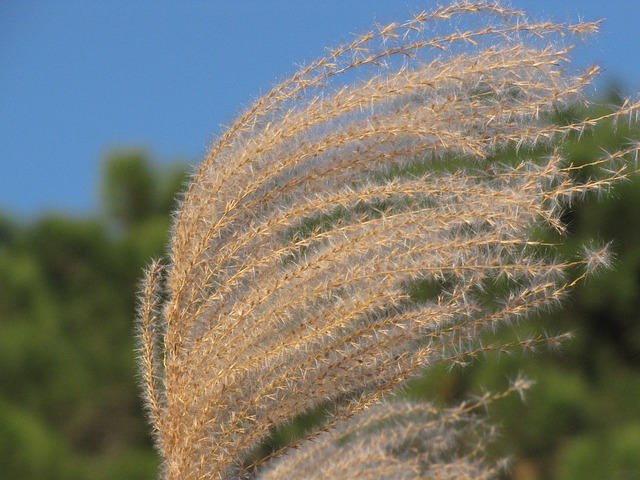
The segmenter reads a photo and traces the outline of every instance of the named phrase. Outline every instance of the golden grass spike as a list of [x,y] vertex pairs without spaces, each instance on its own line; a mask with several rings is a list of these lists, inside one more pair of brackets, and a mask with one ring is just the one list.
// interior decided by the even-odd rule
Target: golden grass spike
[[[557,110],[572,105],[597,73],[597,67],[575,75],[567,74],[568,38],[597,30],[599,22],[570,25],[528,21],[523,15],[496,2],[459,1],[365,33],[298,71],[250,107],[217,141],[195,175],[176,213],[168,258],[149,267],[140,297],[138,332],[143,395],[163,462],[161,476],[166,479],[299,478],[447,478],[495,478],[499,470],[484,457],[484,445],[493,432],[470,413],[468,403],[442,412],[429,405],[385,404],[385,396],[424,368],[437,364],[462,365],[487,352],[558,344],[564,337],[539,335],[507,343],[483,344],[480,335],[525,319],[534,312],[554,307],[576,283],[611,261],[608,247],[586,246],[579,260],[560,260],[550,254],[556,246],[532,237],[532,232],[548,229],[563,235],[562,208],[589,192],[603,191],[634,173],[639,141],[583,166],[567,165],[559,152],[569,136],[580,136],[598,124],[637,116],[640,104],[628,102],[612,112],[559,125],[550,122]],[[252,456],[273,430],[299,415],[319,407],[327,408],[326,423],[299,440],[300,454],[287,456],[285,449],[260,460]],[[496,152],[512,151],[513,158],[504,165],[495,162]],[[410,441],[415,458],[394,455]],[[578,172],[600,170],[599,174],[580,183]],[[500,283],[505,291],[492,293],[491,286]],[[533,149],[547,152],[547,156],[534,156]],[[564,273],[578,269],[571,280]],[[483,398],[482,405],[501,396]],[[474,449],[463,442],[474,439]]]

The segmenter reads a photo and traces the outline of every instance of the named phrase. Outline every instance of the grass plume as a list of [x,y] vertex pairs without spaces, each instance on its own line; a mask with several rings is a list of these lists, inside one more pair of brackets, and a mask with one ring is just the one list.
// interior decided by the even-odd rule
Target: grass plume
[[[431,472],[439,478],[491,478],[496,469],[482,463],[482,440],[473,449],[456,447],[466,429],[481,429],[464,405],[439,413],[428,405],[379,405],[383,397],[424,368],[440,363],[461,364],[484,352],[559,341],[542,335],[507,345],[482,345],[480,333],[515,322],[560,302],[570,287],[608,260],[607,248],[589,247],[584,258],[558,261],[536,230],[565,231],[560,215],[569,202],[591,191],[601,191],[630,174],[623,159],[636,156],[639,146],[610,154],[591,165],[570,165],[561,156],[562,141],[602,121],[635,115],[640,105],[628,103],[608,115],[562,124],[552,122],[554,112],[582,99],[579,94],[598,72],[596,67],[575,75],[567,73],[568,39],[597,31],[598,22],[571,25],[529,21],[520,13],[498,3],[462,1],[421,13],[406,22],[377,27],[298,71],[252,105],[217,141],[191,181],[175,217],[168,259],[154,262],[146,273],[139,309],[139,352],[145,401],[163,463],[161,476],[168,479],[235,478],[256,473],[245,469],[250,454],[277,426],[330,401],[334,406],[322,431],[340,427],[294,454],[264,467],[263,478],[336,478],[375,478],[374,473],[388,470],[390,478],[413,478]],[[370,422],[388,426],[389,435],[366,444],[359,435]],[[513,160],[502,165],[493,160],[496,152],[513,151]],[[414,462],[401,462],[406,444],[413,438]],[[352,457],[343,452],[342,439],[353,439]],[[600,175],[579,181],[584,170],[599,169]],[[405,420],[383,421],[406,409]],[[567,280],[566,271],[582,268],[576,279]],[[487,293],[497,284],[506,286],[489,299]],[[318,460],[324,469],[306,472]],[[429,295],[414,294],[427,284]],[[549,153],[544,158],[531,152],[541,149]]]

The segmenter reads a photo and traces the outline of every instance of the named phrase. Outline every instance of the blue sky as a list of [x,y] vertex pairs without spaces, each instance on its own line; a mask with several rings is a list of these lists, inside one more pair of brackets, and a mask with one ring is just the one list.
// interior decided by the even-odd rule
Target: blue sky
[[[146,148],[157,161],[168,162],[180,159],[196,164],[223,124],[229,124],[240,110],[276,81],[294,72],[297,66],[322,55],[326,46],[333,46],[350,39],[351,34],[364,32],[375,22],[386,23],[407,18],[411,13],[431,8],[436,2],[412,0],[223,0],[182,2],[161,0],[92,2],[80,0],[53,1],[1,0],[0,5],[0,210],[17,217],[28,218],[57,210],[83,216],[97,211],[99,203],[98,184],[102,157],[113,148]],[[640,50],[636,34],[640,17],[640,0],[512,0],[511,4],[537,18],[564,21],[607,19],[600,34],[578,49],[574,62],[579,65],[597,63],[607,70],[599,84],[615,79],[620,81],[628,93],[640,92]]]

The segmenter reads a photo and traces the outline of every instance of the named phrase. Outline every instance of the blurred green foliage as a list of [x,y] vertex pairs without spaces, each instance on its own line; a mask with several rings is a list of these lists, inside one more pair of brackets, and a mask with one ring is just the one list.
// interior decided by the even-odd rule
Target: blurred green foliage
[[[187,178],[185,165],[161,169],[142,151],[114,152],[105,159],[101,189],[103,200],[102,211],[90,219],[50,215],[26,224],[0,214],[0,477],[22,479],[154,479],[158,464],[138,397],[133,326],[136,293],[143,266],[165,249],[175,197]],[[510,397],[495,404],[490,414],[503,433],[495,453],[514,455],[511,477],[517,480],[604,478],[618,480],[640,478],[640,266],[640,181],[633,180],[616,188],[607,199],[589,198],[566,213],[570,236],[561,253],[571,258],[587,237],[613,243],[617,258],[614,268],[577,286],[565,307],[499,334],[517,337],[533,331],[573,332],[575,337],[560,350],[529,355],[490,355],[463,369],[443,367],[432,370],[406,388],[410,397],[452,402],[484,389],[498,391],[520,372],[537,383],[524,401]],[[580,146],[570,145],[564,153],[574,164],[588,162],[632,138],[640,138],[638,126],[604,124],[583,137]],[[275,446],[305,428],[301,422],[279,429],[273,440]],[[558,114],[561,122],[586,113],[578,110]],[[502,152],[499,160],[509,161],[510,152]],[[605,107],[592,107],[592,116]]]
[[46,216],[26,226],[3,216],[0,220],[0,448],[0,477],[20,479],[146,479],[155,477],[158,462],[153,451],[138,397],[133,321],[138,284],[143,266],[164,251],[175,194],[186,180],[186,168],[181,165],[162,170],[152,163],[144,152],[116,152],[105,158],[102,188],[103,212],[95,218],[76,219],[62,216]]

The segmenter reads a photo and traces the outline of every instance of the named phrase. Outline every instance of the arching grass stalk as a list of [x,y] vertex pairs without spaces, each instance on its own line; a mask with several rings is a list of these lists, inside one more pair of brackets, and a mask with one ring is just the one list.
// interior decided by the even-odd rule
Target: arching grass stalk
[[[440,363],[463,363],[485,351],[524,348],[560,339],[537,336],[508,344],[482,345],[480,335],[557,305],[575,283],[610,261],[607,247],[588,248],[581,259],[566,261],[553,255],[554,245],[541,241],[538,232],[551,229],[563,234],[562,210],[588,192],[598,192],[625,178],[640,147],[610,153],[590,166],[569,165],[561,156],[563,142],[605,120],[636,116],[640,104],[628,103],[608,115],[564,124],[553,124],[554,113],[582,99],[579,94],[598,72],[596,67],[572,76],[568,71],[566,39],[597,31],[598,23],[559,24],[532,21],[499,3],[461,1],[420,14],[406,22],[376,28],[305,67],[257,101],[218,140],[192,180],[175,215],[169,253],[149,268],[140,297],[139,336],[143,391],[163,464],[161,476],[168,479],[234,478],[256,474],[269,478],[406,478],[436,475],[442,478],[490,478],[498,470],[485,459],[483,446],[492,432],[463,405],[442,412],[429,405],[385,404],[383,397],[423,369]],[[245,469],[249,457],[274,428],[326,402],[334,402],[326,425],[309,437],[321,436],[294,455],[266,461],[257,471]],[[420,300],[410,293],[428,283],[432,292]],[[515,151],[510,162],[496,163],[496,152]],[[487,293],[495,284],[506,286],[488,302]],[[600,172],[585,181],[580,174],[586,168]],[[571,280],[566,273],[580,270]]]

